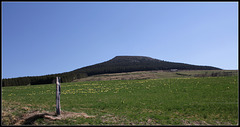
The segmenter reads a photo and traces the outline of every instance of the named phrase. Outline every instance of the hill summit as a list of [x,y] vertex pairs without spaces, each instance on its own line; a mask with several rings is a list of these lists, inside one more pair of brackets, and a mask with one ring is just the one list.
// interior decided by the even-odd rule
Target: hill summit
[[133,63],[146,62],[159,61],[159,60],[151,58],[152,57],[140,56],[117,56],[112,59],[107,62],[110,62],[114,63],[125,62]]

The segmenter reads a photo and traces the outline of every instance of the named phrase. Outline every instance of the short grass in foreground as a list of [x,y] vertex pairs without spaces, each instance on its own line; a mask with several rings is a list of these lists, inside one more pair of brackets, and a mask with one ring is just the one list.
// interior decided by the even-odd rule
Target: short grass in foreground
[[[237,76],[232,76],[230,77],[214,77],[196,78],[162,79],[132,80],[99,81],[95,81],[67,83],[61,83],[61,108],[63,111],[78,112],[83,112],[97,117],[93,118],[71,118],[64,120],[60,120],[47,122],[42,119],[35,120],[35,124],[56,125],[75,125],[80,124],[103,125],[118,125],[122,124],[127,125],[133,124],[140,125],[206,125],[238,125],[238,80]],[[11,118],[16,118],[20,117],[24,114],[34,110],[45,111],[55,111],[55,84],[51,84],[47,85],[24,86],[12,87],[2,87],[2,112],[4,113],[2,119],[2,124],[13,124]]]

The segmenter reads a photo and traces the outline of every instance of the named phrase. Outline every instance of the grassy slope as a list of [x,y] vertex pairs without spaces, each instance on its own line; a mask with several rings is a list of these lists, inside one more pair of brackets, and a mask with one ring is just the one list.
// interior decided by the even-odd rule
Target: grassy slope
[[[237,76],[233,76],[231,77],[219,77],[197,78],[167,79],[128,80],[122,81],[95,81],[68,83],[62,83],[61,86],[62,91],[61,98],[61,106],[63,111],[80,112],[84,112],[90,115],[96,116],[96,118],[73,118],[64,120],[50,121],[46,121],[43,119],[36,120],[34,124],[52,124],[66,125],[87,124],[95,125],[110,124],[123,124],[127,125],[132,124],[149,125],[147,124],[174,125],[186,125],[190,124],[195,125],[199,124],[224,125],[238,124],[238,83]],[[2,87],[2,100],[3,104],[2,111],[3,111],[2,124],[13,124],[22,114],[30,112],[34,110],[45,111],[55,111],[55,84],[51,84],[47,85],[26,86],[12,87]]]
[[97,81],[116,80],[124,80],[143,79],[160,79],[173,78],[192,77],[201,77],[201,75],[210,76],[211,76],[212,73],[218,73],[222,74],[228,72],[232,74],[233,75],[237,75],[238,71],[239,70],[180,70],[176,72],[164,71],[160,70],[158,71],[141,71],[129,72],[121,73],[103,74],[95,75],[84,78],[74,80],[74,82],[87,81]]

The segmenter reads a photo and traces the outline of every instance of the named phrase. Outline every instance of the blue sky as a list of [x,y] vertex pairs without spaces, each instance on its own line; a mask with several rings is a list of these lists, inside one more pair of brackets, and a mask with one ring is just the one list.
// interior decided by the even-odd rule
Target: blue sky
[[177,62],[199,65],[205,65],[217,67],[224,69],[238,69],[238,2],[31,2],[2,2],[2,78],[9,78],[27,76],[35,76],[59,73],[71,71],[86,66],[106,61],[116,56],[123,55],[146,56],[166,61]]

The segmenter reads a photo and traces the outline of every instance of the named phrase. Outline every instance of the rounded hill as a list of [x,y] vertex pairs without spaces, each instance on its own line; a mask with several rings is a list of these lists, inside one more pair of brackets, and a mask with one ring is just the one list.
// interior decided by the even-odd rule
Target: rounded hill
[[75,70],[73,71],[76,72],[87,73],[88,75],[92,75],[108,73],[117,73],[126,72],[139,71],[158,70],[168,70],[172,69],[185,70],[222,70],[219,68],[208,66],[203,66],[187,64],[183,63],[179,63],[171,62],[155,59],[150,57],[142,56],[117,56],[105,62],[100,63]]

